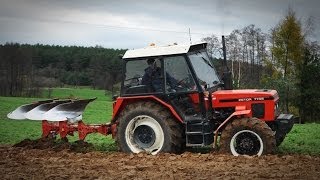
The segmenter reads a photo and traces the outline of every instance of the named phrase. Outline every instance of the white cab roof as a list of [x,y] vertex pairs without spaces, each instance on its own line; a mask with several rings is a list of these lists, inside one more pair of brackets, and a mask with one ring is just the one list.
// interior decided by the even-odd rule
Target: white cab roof
[[178,45],[160,46],[151,46],[144,48],[131,50],[127,50],[123,57],[123,59],[134,58],[144,57],[161,56],[165,55],[184,54],[189,52],[190,47],[203,44],[204,45],[206,45],[207,44],[203,42],[201,43],[192,44],[186,45]]

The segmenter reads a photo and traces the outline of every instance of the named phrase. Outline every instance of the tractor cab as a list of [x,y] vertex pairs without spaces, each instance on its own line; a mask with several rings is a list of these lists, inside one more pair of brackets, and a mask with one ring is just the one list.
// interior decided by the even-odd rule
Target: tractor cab
[[[125,62],[124,65],[124,81],[122,87],[121,96],[127,96],[141,94],[167,94],[179,92],[202,92],[207,89],[216,87],[221,84],[221,82],[211,61],[206,51],[206,43],[199,44],[184,46],[175,45],[176,47],[171,46],[165,47],[149,47],[144,49],[132,50],[127,51],[123,58]],[[147,82],[150,78],[151,82]]]
[[206,110],[200,110],[205,107],[204,98],[208,95],[208,91],[212,92],[218,89],[222,84],[213,65],[213,64],[206,51],[206,43],[199,43],[201,44],[183,45],[177,45],[162,47],[151,46],[146,48],[133,50],[128,50],[123,57],[124,63],[123,69],[124,75],[121,91],[121,97],[136,96],[155,96],[174,107],[174,108],[183,119],[186,115],[205,114]]

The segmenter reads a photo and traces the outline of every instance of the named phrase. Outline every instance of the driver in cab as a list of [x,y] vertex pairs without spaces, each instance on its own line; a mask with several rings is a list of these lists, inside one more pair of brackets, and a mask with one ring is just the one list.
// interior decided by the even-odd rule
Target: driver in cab
[[[161,68],[157,66],[155,59],[151,58],[147,60],[148,67],[145,69],[145,73],[142,78],[142,84],[147,86],[151,92],[162,92],[163,90],[163,79],[162,75]],[[177,87],[177,80],[175,80],[171,75],[170,77],[169,73],[166,73],[166,81],[172,90],[173,89],[176,87]]]

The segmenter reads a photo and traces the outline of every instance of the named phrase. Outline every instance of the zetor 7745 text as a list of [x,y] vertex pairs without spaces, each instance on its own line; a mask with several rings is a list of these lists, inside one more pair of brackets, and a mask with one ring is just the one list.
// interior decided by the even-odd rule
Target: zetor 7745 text
[[224,152],[228,152],[236,156],[241,155],[260,155],[274,152],[276,146],[280,145],[293,125],[293,116],[289,114],[280,114],[278,110],[279,97],[276,90],[258,89],[231,90],[230,83],[226,83],[231,74],[225,73],[225,83],[219,78],[211,60],[206,51],[206,43],[187,45],[175,45],[162,47],[152,46],[141,49],[129,50],[122,56],[123,66],[123,71],[120,96],[114,98],[112,119],[109,123],[96,125],[82,123],[82,113],[88,103],[95,99],[73,100],[60,100],[56,99],[41,101],[21,106],[7,116],[12,119],[21,119],[42,120],[43,138],[58,134],[63,138],[78,130],[80,140],[84,140],[87,134],[97,132],[105,135],[112,134],[120,150],[124,152],[131,152],[135,153],[144,152],[155,154],[162,152],[183,152],[186,147],[201,147],[210,145]]

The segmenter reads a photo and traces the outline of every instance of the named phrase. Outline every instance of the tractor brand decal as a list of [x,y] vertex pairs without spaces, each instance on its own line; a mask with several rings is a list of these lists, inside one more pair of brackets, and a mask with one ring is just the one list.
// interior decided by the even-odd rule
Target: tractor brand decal
[[266,99],[262,97],[258,97],[256,98],[246,98],[238,99],[238,101],[262,101]]
[[271,96],[269,97],[263,97],[247,98],[232,99],[228,99],[220,100],[220,102],[244,102],[255,101],[259,101],[270,100],[275,99]]
[[253,98],[255,102],[256,101],[263,101],[265,99],[263,97],[259,97],[257,98]]
[[241,98],[243,99],[238,99],[238,101],[252,101],[252,98]]

